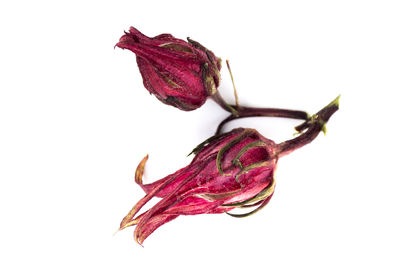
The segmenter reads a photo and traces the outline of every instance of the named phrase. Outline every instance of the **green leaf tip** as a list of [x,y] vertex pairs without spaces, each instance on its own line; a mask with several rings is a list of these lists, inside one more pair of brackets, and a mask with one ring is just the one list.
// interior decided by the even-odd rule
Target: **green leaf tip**
[[[326,108],[332,107],[336,107],[337,109],[335,110],[339,109],[339,102],[341,95],[340,93],[335,99],[326,106]],[[320,122],[322,127],[321,130],[324,133],[325,137],[327,133],[326,122],[327,121],[322,120]]]
[[339,102],[341,95],[340,93],[330,104],[327,105],[330,106],[335,106],[339,107]]
[[191,154],[195,154],[195,155],[205,146],[219,137],[219,135],[215,135],[213,136],[212,136],[201,143],[192,150],[187,156],[187,157],[191,155]]
[[326,137],[327,132],[327,128],[325,123],[323,123],[321,131],[323,132]]

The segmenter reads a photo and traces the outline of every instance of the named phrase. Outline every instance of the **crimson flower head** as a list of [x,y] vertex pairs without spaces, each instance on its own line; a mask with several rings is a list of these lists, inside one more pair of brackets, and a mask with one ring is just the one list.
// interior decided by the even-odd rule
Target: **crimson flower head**
[[[140,185],[147,195],[137,203],[121,223],[120,229],[133,225],[137,225],[135,231],[135,239],[140,244],[155,230],[163,224],[176,218],[180,215],[210,214],[227,212],[236,207],[258,207],[250,213],[256,212],[267,204],[273,194],[275,185],[273,176],[277,161],[275,154],[275,143],[259,134],[256,130],[239,128],[228,133],[213,137],[200,145],[193,152],[197,154],[189,165],[162,179],[150,184],[142,184],[142,175],[147,156],[142,161],[139,165],[136,172],[136,182]],[[157,204],[140,215],[136,216],[141,207],[153,197],[158,197],[162,198]],[[234,216],[246,216],[242,214],[238,215],[230,214]]]
[[186,111],[193,110],[201,106],[206,100],[208,96],[215,94],[220,81],[221,60],[199,43],[188,38],[188,42],[176,38],[169,34],[162,34],[151,38],[144,35],[132,26],[129,31],[122,36],[116,46],[124,49],[128,49],[136,54],[137,63],[146,89],[164,103]]
[[[254,213],[262,208],[270,201],[275,189],[274,173],[279,158],[309,143],[317,137],[320,131],[325,131],[325,124],[338,109],[339,103],[337,98],[307,121],[296,128],[301,134],[295,138],[278,144],[264,137],[254,129],[237,128],[227,133],[216,135],[206,140],[192,151],[196,155],[189,165],[155,182],[148,184],[142,184],[142,178],[147,156],[138,164],[135,176],[135,180],[147,194],[140,200],[136,204],[122,221],[120,225],[120,229],[136,225],[134,233],[135,240],[140,244],[154,231],[162,225],[182,215],[210,214],[225,213],[235,217],[244,217]],[[137,215],[143,206],[153,197],[158,197],[162,199],[150,209]],[[254,208],[250,212],[242,214],[231,214],[229,211],[237,207],[246,208]]]

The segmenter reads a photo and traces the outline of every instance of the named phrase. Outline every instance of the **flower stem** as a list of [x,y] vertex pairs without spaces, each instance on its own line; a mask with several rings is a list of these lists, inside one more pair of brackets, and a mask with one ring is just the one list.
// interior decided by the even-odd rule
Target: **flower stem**
[[228,104],[222,97],[219,92],[218,90],[216,93],[212,95],[212,99],[222,108],[228,112],[235,116],[237,116],[239,115],[237,111],[233,106],[233,105]]
[[326,132],[325,125],[333,114],[339,109],[339,102],[340,94],[338,97],[325,107],[317,113],[311,117],[311,119],[300,125],[296,129],[301,131],[307,128],[307,130],[297,137],[293,139],[283,142],[279,144],[276,155],[282,156],[286,155],[303,146],[313,141],[318,135],[320,131]]
[[238,115],[231,114],[219,124],[215,134],[220,134],[224,125],[230,121],[242,118],[253,117],[273,117],[290,118],[295,119],[308,120],[310,117],[308,113],[304,111],[284,109],[274,108],[257,108],[242,106],[238,107],[233,104],[232,108],[236,110]]
[[221,107],[225,110],[232,114],[229,116],[220,123],[216,131],[216,135],[220,134],[224,125],[229,121],[241,118],[252,117],[278,117],[298,119],[302,119],[307,121],[310,117],[307,113],[303,111],[283,109],[271,108],[256,108],[241,106],[239,103],[238,95],[230,65],[228,60],[226,60],[226,64],[230,75],[234,91],[235,101],[236,105],[231,105],[226,102],[222,97],[218,91],[212,95],[212,99]]

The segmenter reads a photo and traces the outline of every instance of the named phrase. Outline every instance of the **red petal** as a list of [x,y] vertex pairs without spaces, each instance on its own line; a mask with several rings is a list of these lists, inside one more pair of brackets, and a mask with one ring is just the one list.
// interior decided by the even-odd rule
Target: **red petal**
[[[135,238],[141,235],[141,230],[144,225],[149,221],[150,221],[152,217],[159,215],[165,210],[176,202],[180,197],[178,193],[181,188],[192,179],[201,172],[202,168],[209,163],[215,160],[215,157],[212,157],[202,164],[204,166],[196,166],[195,165],[196,169],[191,169],[186,173],[190,175],[185,175],[185,179],[181,182],[178,185],[171,193],[160,201],[148,211],[146,215],[140,221],[135,230]],[[139,206],[142,207],[143,205]]]
[[147,237],[159,227],[168,222],[178,217],[178,215],[161,215],[155,216],[148,220],[146,224],[142,226],[141,227],[137,226],[134,233],[135,240],[140,244],[142,244]]
[[136,204],[126,216],[122,220],[120,225],[120,229],[121,229],[125,228],[126,224],[131,221],[134,217],[144,205],[169,183],[172,182],[175,177],[173,177],[173,176],[161,183],[157,186],[150,192],[144,197],[136,203]]

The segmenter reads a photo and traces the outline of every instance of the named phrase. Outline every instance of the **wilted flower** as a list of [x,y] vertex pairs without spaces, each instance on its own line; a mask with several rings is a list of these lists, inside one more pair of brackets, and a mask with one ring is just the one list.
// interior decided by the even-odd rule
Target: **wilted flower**
[[[181,215],[191,215],[207,213],[219,213],[226,212],[236,207],[248,207],[257,206],[253,213],[267,204],[273,193],[275,184],[273,176],[277,160],[274,142],[263,137],[256,130],[239,128],[225,134],[211,138],[194,150],[196,156],[188,166],[162,179],[151,184],[144,185],[141,178],[147,157],[139,164],[136,174],[136,181],[147,194],[132,210],[124,219],[121,224],[121,228],[136,224],[135,235],[136,240],[140,243],[157,228],[163,224]],[[154,196],[163,198],[160,202],[137,218],[133,219],[136,214],[143,205]]]
[[137,63],[142,76],[144,85],[149,92],[153,94],[161,101],[166,104],[171,105],[183,110],[193,110],[201,106],[205,101],[208,96],[215,94],[220,81],[220,74],[221,64],[219,59],[214,54],[199,43],[188,38],[188,42],[176,38],[169,34],[163,34],[150,38],[144,35],[132,26],[129,31],[122,36],[116,46],[124,49],[128,49],[135,53],[137,57]]
[[[140,244],[154,231],[163,224],[176,218],[180,215],[212,214],[226,212],[230,215],[237,217],[245,217],[258,211],[268,203],[273,194],[275,187],[274,173],[279,158],[311,142],[318,135],[321,130],[325,131],[325,124],[338,109],[338,98],[316,114],[312,116],[310,120],[298,127],[299,131],[305,131],[296,138],[277,144],[263,136],[253,129],[238,128],[224,134],[214,136],[206,140],[192,151],[196,155],[189,165],[162,179],[150,184],[142,184],[142,177],[147,156],[138,165],[135,176],[135,180],[147,194],[132,209],[120,224],[120,229],[136,225],[134,235],[136,241]],[[142,207],[153,197],[158,197],[162,198],[156,205],[136,217]],[[227,212],[236,207],[247,208],[254,207],[253,211],[243,214],[232,214]]]

